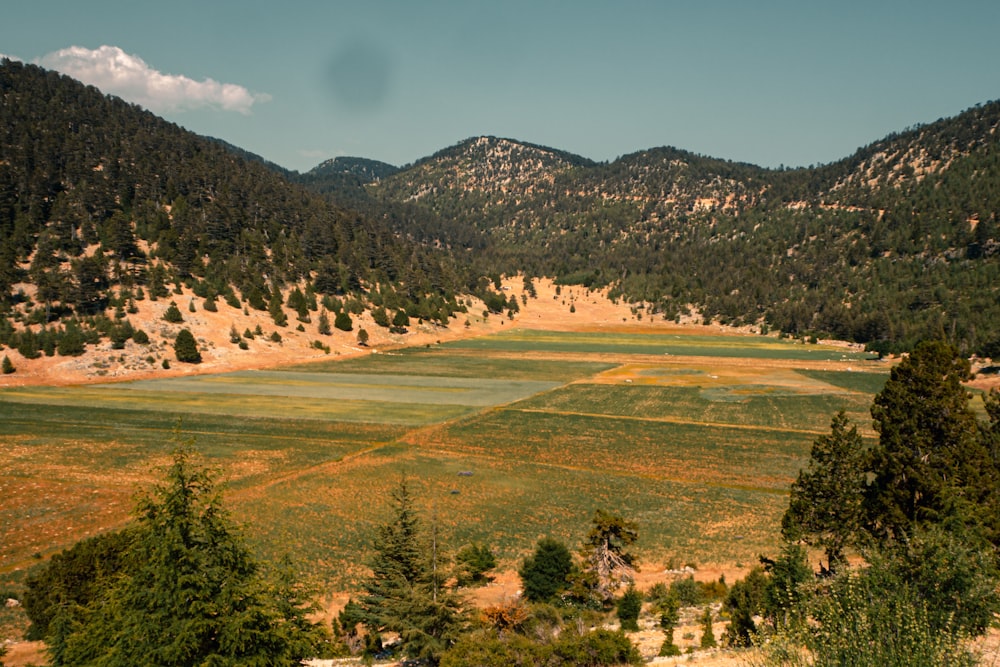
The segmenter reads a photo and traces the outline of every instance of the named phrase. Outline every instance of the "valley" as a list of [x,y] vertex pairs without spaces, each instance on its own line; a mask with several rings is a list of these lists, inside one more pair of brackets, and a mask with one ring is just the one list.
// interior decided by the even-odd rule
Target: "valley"
[[641,562],[739,570],[778,546],[776,523],[785,506],[788,485],[804,462],[812,439],[827,430],[831,415],[842,408],[867,430],[867,405],[886,377],[887,365],[851,348],[724,332],[717,328],[605,317],[615,306],[598,295],[575,295],[580,308],[571,316],[546,282],[517,318],[484,335],[355,355],[263,369],[66,386],[9,386],[1,390],[3,456],[6,461],[0,564],[5,578],[86,536],[124,524],[136,490],[153,482],[176,442],[190,440],[227,483],[226,498],[259,550],[270,559],[290,554],[300,571],[329,591],[350,590],[365,573],[365,554],[389,490],[404,476],[413,482],[425,514],[435,513],[450,550],[472,542],[489,542],[505,569],[513,569],[536,539],[547,534],[573,543],[596,508],[612,509],[639,522]]

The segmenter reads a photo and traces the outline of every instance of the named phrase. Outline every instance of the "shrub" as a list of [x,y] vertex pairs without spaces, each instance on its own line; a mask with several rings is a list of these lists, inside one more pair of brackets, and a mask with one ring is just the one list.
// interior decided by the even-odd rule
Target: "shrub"
[[457,583],[461,586],[482,586],[492,581],[493,577],[489,577],[486,573],[496,567],[497,563],[495,556],[489,547],[481,544],[471,544],[462,548],[455,557],[458,568]]
[[697,606],[703,602],[703,594],[702,590],[692,576],[673,581],[670,586],[670,593],[676,597],[682,607]]
[[717,645],[713,629],[713,615],[711,607],[706,606],[700,620],[702,633],[700,641],[700,647],[704,649],[707,648],[713,648]]
[[616,603],[617,613],[622,630],[635,631],[639,631],[638,620],[642,606],[643,598],[642,593],[635,588],[634,585],[630,585],[623,595]]

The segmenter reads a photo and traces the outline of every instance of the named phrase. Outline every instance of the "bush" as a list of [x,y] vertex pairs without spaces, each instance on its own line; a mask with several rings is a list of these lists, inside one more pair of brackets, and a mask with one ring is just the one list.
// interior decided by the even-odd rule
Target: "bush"
[[626,664],[635,665],[642,664],[642,659],[637,649],[622,632],[600,629],[582,633],[566,631],[560,634],[557,640],[550,643],[535,640],[520,634],[501,636],[495,631],[465,636],[441,656],[440,667],[464,667],[471,664],[480,667],[509,667],[513,665],[545,665],[555,667],[601,667]]
[[691,575],[689,577],[673,581],[670,586],[669,592],[675,596],[682,607],[699,606],[704,600],[704,596],[701,588]]
[[621,629],[634,632],[639,630],[638,621],[643,601],[643,597],[641,592],[631,585],[616,603],[617,613],[620,623]]
[[472,544],[464,547],[456,554],[456,562],[458,566],[457,582],[459,586],[482,586],[492,581],[493,577],[489,577],[486,573],[496,567],[497,563],[495,556],[489,547],[481,544]]

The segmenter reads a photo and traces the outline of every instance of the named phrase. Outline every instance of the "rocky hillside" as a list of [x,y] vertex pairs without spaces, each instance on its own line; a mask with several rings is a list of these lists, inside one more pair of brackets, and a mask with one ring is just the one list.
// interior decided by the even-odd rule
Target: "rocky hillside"
[[138,313],[138,302],[194,294],[209,312],[223,302],[230,308],[269,313],[279,327],[287,326],[282,308],[292,308],[301,322],[316,328],[322,316],[331,324],[338,315],[378,311],[387,328],[392,314],[402,311],[420,319],[447,323],[462,310],[456,294],[468,291],[464,270],[438,249],[402,238],[383,221],[330,201],[290,181],[262,160],[218,141],[194,135],[143,110],[69,78],[35,66],[0,60],[0,343],[28,359],[55,351],[69,355],[108,339],[124,344],[134,332],[127,316]]

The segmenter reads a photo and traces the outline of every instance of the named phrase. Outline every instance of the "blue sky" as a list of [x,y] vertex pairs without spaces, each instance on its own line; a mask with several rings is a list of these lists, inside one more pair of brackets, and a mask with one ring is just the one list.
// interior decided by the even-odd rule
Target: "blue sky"
[[224,139],[291,169],[306,171],[328,157],[363,156],[402,166],[468,137],[489,134],[545,145],[600,160],[667,144],[702,154],[770,166],[832,162],[893,131],[956,114],[976,104],[1000,98],[1000,2],[959,0],[949,2],[663,1],[364,1],[173,0],[169,2],[32,0],[5,4],[0,23],[0,53],[83,77],[107,92],[130,98],[192,131]]

